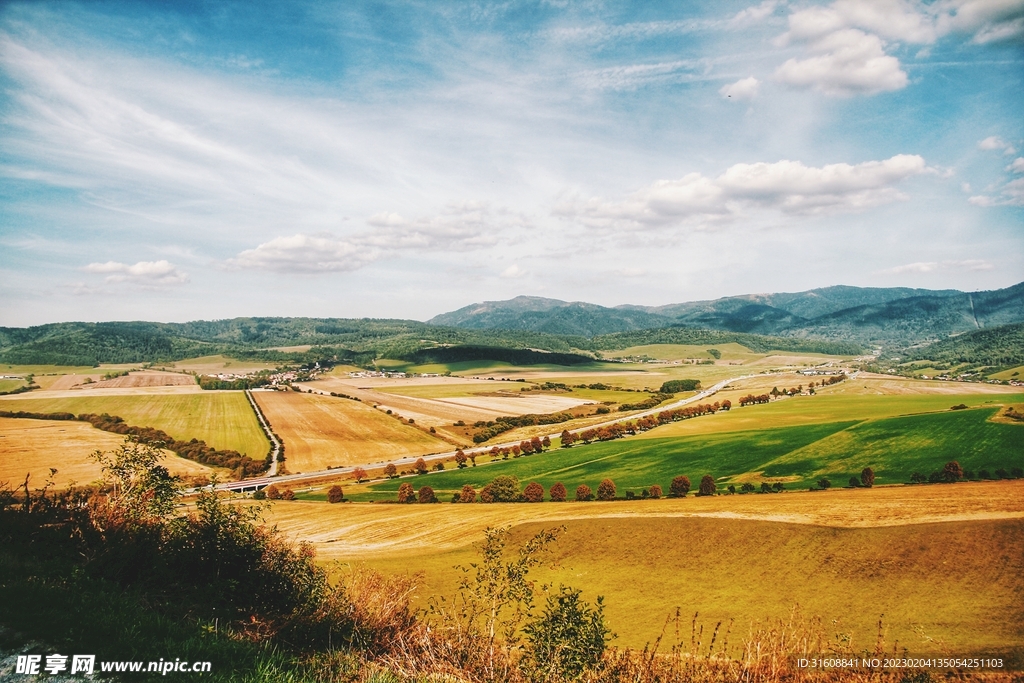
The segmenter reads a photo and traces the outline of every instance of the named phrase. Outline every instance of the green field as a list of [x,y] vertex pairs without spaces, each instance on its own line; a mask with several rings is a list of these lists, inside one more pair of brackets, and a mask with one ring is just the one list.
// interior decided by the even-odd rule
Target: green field
[[1024,380],[1024,366],[1017,366],[988,376],[992,378],[1004,380],[1017,380],[1019,381]]
[[[881,616],[890,653],[895,642],[918,654],[1001,652],[1023,653],[1024,627],[1024,520],[999,520],[849,529],[748,520],[694,518],[572,519],[550,555],[530,576],[538,584],[569,585],[584,589],[587,599],[605,596],[607,624],[619,635],[614,645],[640,647],[657,639],[668,617],[679,607],[682,615],[678,635],[671,624],[665,633],[664,651],[681,637],[688,650],[693,614],[707,634],[721,621],[723,634],[732,620],[730,644],[733,655],[754,619],[787,618],[798,605],[802,616],[821,618],[829,640],[842,633],[851,636],[854,650],[873,650]],[[451,595],[463,574],[452,567],[478,561],[472,547],[441,554],[391,557],[367,563],[389,573],[424,573],[420,595]],[[552,524],[533,523],[514,528],[512,537],[520,541]]]
[[27,384],[22,380],[18,379],[0,379],[0,392],[9,392],[24,386]]
[[244,392],[234,392],[209,392],[185,394],[100,396],[42,399],[30,399],[0,402],[0,409],[35,412],[105,413],[122,417],[131,425],[152,427],[163,430],[176,439],[199,439],[218,449],[235,450],[255,459],[263,459],[270,448]]
[[883,395],[844,393],[831,393],[846,388],[841,384],[815,396],[799,396],[764,404],[744,407],[734,406],[732,410],[697,419],[668,424],[645,433],[638,438],[665,438],[675,436],[688,436],[701,433],[763,429],[777,427],[851,420],[869,420],[949,410],[950,406],[962,404],[972,407],[991,407],[1024,401],[1024,393],[979,394],[913,394]]
[[[560,480],[572,493],[580,483],[595,488],[606,477],[616,482],[620,496],[659,483],[667,493],[672,477],[682,474],[689,476],[695,489],[702,475],[712,474],[720,486],[763,478],[784,479],[789,487],[805,487],[826,476],[835,485],[843,485],[868,465],[875,470],[877,484],[906,482],[916,470],[926,475],[957,459],[966,470],[1024,467],[1024,426],[991,422],[995,409],[975,409],[874,420],[853,420],[759,430],[727,432],[672,438],[635,438],[578,446],[462,470],[451,470],[415,478],[414,486],[430,485],[444,501],[467,483],[478,489],[499,474],[515,475],[523,485],[534,480],[548,488]],[[371,485],[371,493],[353,494],[354,499],[394,498],[401,479]]]

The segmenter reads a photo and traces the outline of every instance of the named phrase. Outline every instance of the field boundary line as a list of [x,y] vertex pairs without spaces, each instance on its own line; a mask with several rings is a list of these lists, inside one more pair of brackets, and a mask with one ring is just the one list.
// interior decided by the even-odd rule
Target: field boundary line
[[273,432],[270,427],[269,423],[252,395],[251,390],[245,390],[244,392],[252,408],[265,435],[268,439],[271,445],[271,461],[267,476],[272,477],[277,476],[279,460],[279,456],[282,442]]

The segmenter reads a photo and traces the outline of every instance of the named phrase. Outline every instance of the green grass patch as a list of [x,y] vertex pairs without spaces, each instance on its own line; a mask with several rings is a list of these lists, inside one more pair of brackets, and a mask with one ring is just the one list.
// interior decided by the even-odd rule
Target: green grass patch
[[270,447],[243,392],[208,392],[188,394],[99,396],[29,399],[3,403],[3,409],[37,412],[59,412],[107,414],[121,416],[129,425],[161,429],[177,439],[185,440],[196,438],[217,449],[237,451],[254,459],[263,459]]
[[27,386],[25,381],[17,379],[0,379],[0,392],[8,392],[22,387]]
[[561,449],[480,466],[423,475],[410,480],[394,480],[371,485],[370,492],[353,494],[353,500],[393,499],[401,482],[410,481],[416,488],[429,484],[443,501],[467,483],[478,489],[500,474],[515,475],[523,485],[535,480],[547,488],[560,481],[572,492],[582,483],[594,489],[605,477],[615,481],[620,495],[659,483],[667,493],[672,477],[682,474],[689,476],[695,489],[702,475],[711,474],[721,485],[760,478],[786,478],[789,487],[811,485],[825,475],[836,485],[844,485],[849,477],[858,475],[865,466],[875,469],[877,484],[906,482],[916,470],[926,475],[955,459],[967,470],[1008,468],[1024,465],[1024,425],[990,422],[996,409],[977,409],[865,421],[848,421],[751,431],[725,432],[674,438],[634,438]]

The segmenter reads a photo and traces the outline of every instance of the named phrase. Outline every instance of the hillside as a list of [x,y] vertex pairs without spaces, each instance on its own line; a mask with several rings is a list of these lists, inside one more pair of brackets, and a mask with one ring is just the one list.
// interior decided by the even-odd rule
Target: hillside
[[432,318],[429,322],[470,329],[530,330],[592,337],[650,329],[681,327],[789,337],[800,337],[900,346],[934,340],[969,331],[1024,321],[1024,282],[1006,289],[968,293],[962,291],[837,286],[794,293],[756,294],[652,307],[627,305],[610,308],[587,303],[527,297],[476,304]]
[[904,361],[927,360],[939,363],[954,364],[964,363],[1009,366],[1024,364],[1024,322],[985,330],[979,330],[940,341],[921,348],[911,350],[905,355]]

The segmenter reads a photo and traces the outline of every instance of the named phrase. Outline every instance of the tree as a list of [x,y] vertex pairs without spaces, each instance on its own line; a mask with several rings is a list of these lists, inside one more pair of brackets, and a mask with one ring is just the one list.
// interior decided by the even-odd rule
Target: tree
[[556,482],[549,491],[549,495],[552,502],[565,502],[567,495],[567,491],[564,485],[560,482]]
[[433,490],[430,486],[424,486],[419,489],[418,496],[419,503],[436,503],[438,500]]
[[831,484],[830,480],[826,478],[823,478],[817,482],[819,488],[823,490],[830,488]]
[[576,501],[589,501],[593,500],[593,493],[589,486],[582,484],[576,488],[575,497]]
[[135,436],[129,436],[112,454],[96,450],[91,457],[101,465],[104,483],[111,489],[107,499],[108,508],[115,512],[115,516],[127,522],[142,524],[165,517],[174,510],[178,493],[178,478],[171,476],[166,468],[159,464],[164,455],[157,447],[140,442]]
[[597,500],[607,501],[614,500],[616,496],[616,487],[614,483],[611,479],[604,479],[599,485],[597,491]]
[[428,470],[427,464],[423,458],[420,458],[415,462],[414,467],[417,473],[421,475],[426,474]]
[[459,469],[467,467],[467,462],[468,458],[463,451],[460,449],[455,452],[455,460]]
[[571,447],[576,440],[576,435],[568,430],[563,430],[560,438],[562,448],[567,448]]
[[743,493],[747,493],[752,492],[756,489],[753,484],[749,482],[741,484],[740,491]]
[[390,479],[396,478],[398,475],[396,466],[392,463],[390,463],[385,466],[384,471],[385,476]]
[[483,503],[491,503],[495,502],[491,486],[490,484],[484,486],[481,490],[479,494],[480,500]]
[[285,489],[281,494],[281,500],[291,501],[295,499],[295,493],[290,489]]
[[433,469],[436,471],[444,471],[445,467],[443,462],[439,460],[434,465]]
[[540,453],[543,449],[543,442],[538,436],[533,436],[530,442],[534,453]]
[[785,485],[781,482],[775,482],[772,486],[773,491],[776,492],[781,492],[785,490]]
[[458,493],[458,502],[465,503],[473,503],[476,499],[476,492],[470,484],[466,484],[462,487],[460,495]]
[[850,477],[849,481],[848,486],[852,488],[856,488],[861,486],[861,480],[856,477]]
[[699,488],[698,495],[701,496],[710,496],[715,494],[716,490],[716,486],[713,477],[710,475],[703,475]]
[[493,502],[518,502],[521,495],[520,484],[516,477],[509,475],[499,475],[488,484],[493,498]]
[[950,461],[943,467],[942,476],[943,481],[950,482],[950,483],[960,481],[963,477],[963,469],[957,461]]
[[[913,472],[909,480],[913,483],[923,483],[926,481],[926,477],[922,473],[918,472]],[[984,477],[986,471],[982,470],[982,476]]]
[[656,484],[651,486],[649,490],[649,494],[651,498],[656,498],[654,499],[660,498],[663,494],[661,486]]
[[670,495],[673,497],[685,497],[691,488],[691,483],[688,477],[684,475],[680,475],[672,479],[670,486]]
[[544,496],[544,490],[542,485],[536,482],[532,482],[526,486],[523,492],[524,499],[528,502],[543,502]]
[[358,467],[353,470],[352,475],[356,482],[358,483],[364,480],[369,479],[367,473],[362,467]]
[[338,485],[333,485],[328,491],[328,502],[333,504],[342,502],[344,499],[343,491],[342,487]]
[[771,485],[766,482],[762,482],[761,485],[760,489],[761,493],[770,493],[771,491]]
[[593,608],[580,598],[582,590],[561,586],[557,593],[549,594],[543,613],[524,627],[528,646],[529,668],[537,673],[537,680],[554,681],[578,680],[588,671],[595,669],[601,661],[606,642],[610,636],[610,630],[605,624],[603,614],[603,598],[599,596]]
[[860,482],[862,486],[868,488],[872,487],[874,483],[875,477],[872,467],[865,467],[862,471],[860,478]]
[[415,498],[415,492],[413,487],[410,483],[406,482],[401,484],[398,490],[398,503],[412,503]]
[[736,489],[735,485],[730,484],[727,489],[730,494],[734,494],[736,493]]
[[549,436],[544,436],[541,442],[543,449],[549,449],[551,445],[551,440]]
[[277,486],[272,484],[265,489],[266,493],[266,497],[271,500],[277,500],[281,498],[281,493]]

